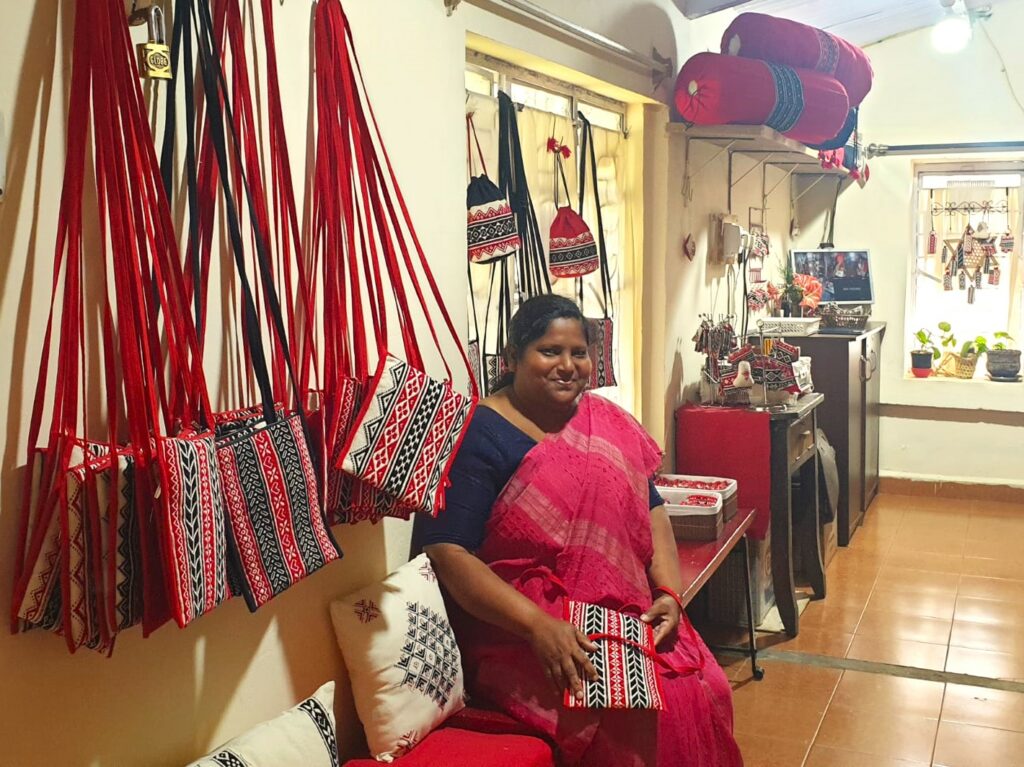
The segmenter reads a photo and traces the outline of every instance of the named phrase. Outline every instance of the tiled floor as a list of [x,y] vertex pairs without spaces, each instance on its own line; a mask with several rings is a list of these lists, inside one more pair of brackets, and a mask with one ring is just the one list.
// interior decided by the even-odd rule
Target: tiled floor
[[[748,767],[1024,767],[1024,505],[884,495],[877,499],[849,548],[840,549],[828,570],[828,598],[810,603],[801,617],[800,636],[787,641],[765,636],[764,681],[752,681],[749,663],[734,656],[721,659],[734,686],[735,730]],[[925,670],[882,674],[877,662]],[[985,679],[1007,680],[1012,690],[990,688]],[[856,669],[829,667],[843,658],[857,660]],[[786,651],[787,662],[769,659],[772,651]],[[982,680],[965,679],[952,674],[965,674]]]

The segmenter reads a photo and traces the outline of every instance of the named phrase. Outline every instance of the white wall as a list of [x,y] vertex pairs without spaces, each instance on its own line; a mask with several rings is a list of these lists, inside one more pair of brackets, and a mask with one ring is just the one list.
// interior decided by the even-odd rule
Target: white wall
[[[908,376],[911,328],[904,327],[912,257],[915,253],[913,199],[915,162],[976,161],[979,155],[947,156],[883,156],[870,161],[871,179],[865,188],[849,187],[840,198],[835,242],[871,249],[876,300],[872,318],[888,322],[882,357],[881,467],[883,475],[922,479],[1024,485],[1024,466],[1017,457],[1024,448],[1024,392],[1023,387],[982,381],[916,380]],[[932,49],[929,30],[916,31],[867,48],[876,74],[875,84],[862,109],[860,125],[867,142],[895,144],[1021,140],[1024,136],[1024,114],[1013,99],[997,54],[979,27],[965,52],[943,56]],[[1024,94],[1024,57],[1014,33],[1024,25],[1024,2],[1015,0],[997,5],[986,27],[1006,63],[1007,75]],[[798,245],[814,247],[820,239],[821,225],[811,212],[822,210],[824,199],[813,191],[800,202],[801,220],[806,234]],[[1022,159],[1003,154],[995,159]]]
[[[0,725],[4,765],[177,765],[185,762],[250,725],[276,714],[333,676],[341,681],[337,706],[343,757],[360,735],[326,612],[330,599],[384,575],[407,557],[409,525],[399,523],[335,529],[347,557],[250,615],[237,599],[182,631],[167,625],[144,642],[135,631],[120,638],[112,659],[81,652],[71,657],[57,638],[39,633],[12,637],[0,632],[0,678],[7,703]],[[348,0],[344,3],[352,24],[369,90],[408,203],[448,305],[461,312],[465,295],[463,80],[466,29],[630,90],[651,95],[646,74],[528,30],[465,4],[449,19],[440,0]],[[0,445],[0,613],[7,615],[21,474],[25,461],[26,422],[45,313],[63,160],[64,107],[73,3],[37,0],[5,4],[0,34],[0,111],[8,123],[8,191],[0,209],[0,326],[9,364],[0,367],[0,401],[7,403]],[[654,45],[677,60],[687,38],[681,15],[668,0],[548,1],[549,9],[645,52]],[[307,139],[310,3],[274,3],[285,114],[294,168],[301,168]]]

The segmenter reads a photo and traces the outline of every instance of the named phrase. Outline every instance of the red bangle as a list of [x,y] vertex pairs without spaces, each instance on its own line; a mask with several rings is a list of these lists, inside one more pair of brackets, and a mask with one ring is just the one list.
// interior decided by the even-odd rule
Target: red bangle
[[661,592],[671,597],[678,605],[681,613],[685,613],[685,608],[681,598],[677,592],[670,588],[665,586],[657,586],[652,590],[655,592]]

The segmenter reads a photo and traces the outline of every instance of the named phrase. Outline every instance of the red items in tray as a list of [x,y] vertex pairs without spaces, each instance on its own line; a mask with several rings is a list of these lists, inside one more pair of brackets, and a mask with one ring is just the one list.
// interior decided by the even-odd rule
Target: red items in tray
[[682,505],[706,507],[713,507],[719,504],[720,500],[720,496],[713,496],[696,494],[692,494],[682,499]]
[[657,476],[655,479],[655,484],[660,487],[667,487],[685,489],[723,491],[729,488],[730,484],[727,480],[708,480],[680,479],[663,476]]

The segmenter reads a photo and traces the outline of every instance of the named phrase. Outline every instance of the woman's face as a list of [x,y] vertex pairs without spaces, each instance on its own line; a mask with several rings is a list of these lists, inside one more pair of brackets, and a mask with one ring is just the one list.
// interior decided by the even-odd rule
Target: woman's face
[[513,387],[516,395],[526,401],[561,406],[570,406],[585,389],[589,380],[592,366],[582,323],[576,319],[559,318],[552,321],[544,335],[527,346],[518,359],[512,361],[511,368],[515,374]]

